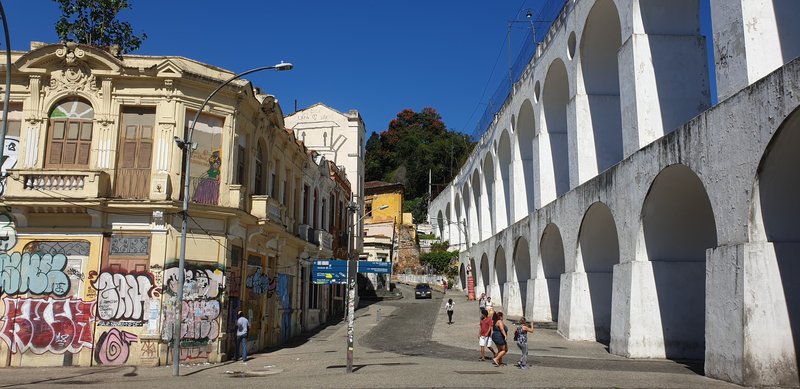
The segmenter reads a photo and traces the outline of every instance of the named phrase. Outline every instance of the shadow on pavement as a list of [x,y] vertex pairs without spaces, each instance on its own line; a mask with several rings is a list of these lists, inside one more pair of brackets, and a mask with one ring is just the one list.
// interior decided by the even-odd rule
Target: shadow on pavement
[[[384,363],[362,364],[353,364],[353,370],[354,372],[368,366],[403,366],[418,365],[418,363],[406,362],[394,362],[392,363]],[[334,365],[326,367],[329,369],[346,368],[346,365]]]

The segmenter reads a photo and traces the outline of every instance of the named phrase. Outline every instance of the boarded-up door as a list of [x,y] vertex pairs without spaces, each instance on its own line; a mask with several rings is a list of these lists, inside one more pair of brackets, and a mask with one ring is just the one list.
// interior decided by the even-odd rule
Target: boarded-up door
[[144,199],[149,198],[151,164],[153,144],[153,133],[155,114],[155,108],[134,107],[136,108],[124,108],[120,128],[120,134],[116,181],[115,186],[115,195],[119,198]]

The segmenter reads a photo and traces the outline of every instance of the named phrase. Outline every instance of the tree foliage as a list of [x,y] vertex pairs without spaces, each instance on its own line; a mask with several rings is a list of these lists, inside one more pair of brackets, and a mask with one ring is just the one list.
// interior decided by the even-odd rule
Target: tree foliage
[[144,32],[139,36],[135,35],[130,24],[116,19],[121,10],[131,9],[128,0],[53,0],[58,4],[62,14],[55,26],[56,32],[62,42],[71,41],[106,48],[115,46],[119,49],[118,54],[122,54],[137,50],[147,36]]
[[458,251],[448,251],[449,246],[450,246],[448,241],[436,242],[431,245],[431,252],[420,254],[420,263],[427,265],[438,274],[443,274],[451,277],[458,271],[457,267]]
[[420,113],[406,108],[397,114],[384,132],[371,134],[366,144],[365,177],[367,181],[401,182],[405,188],[404,212],[412,212],[416,222],[425,221],[427,212],[428,174],[431,170],[434,196],[450,181],[463,164],[475,145],[470,136],[447,129],[439,114],[434,108],[426,107]]

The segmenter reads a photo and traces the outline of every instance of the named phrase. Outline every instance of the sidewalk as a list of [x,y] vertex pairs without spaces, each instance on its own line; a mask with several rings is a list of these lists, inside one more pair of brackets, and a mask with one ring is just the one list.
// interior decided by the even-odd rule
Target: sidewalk
[[[461,292],[453,290],[443,296],[442,305],[437,316],[431,340],[450,346],[474,350],[478,359],[480,349],[478,343],[479,322],[480,316],[477,301],[468,301],[466,296]],[[587,341],[569,341],[558,334],[556,330],[537,327],[528,337],[529,357],[554,357],[611,360],[628,360],[625,358],[610,354],[602,343]],[[447,316],[444,305],[449,297],[453,299],[455,305],[452,325],[447,325]],[[506,361],[517,362],[520,354],[519,349],[512,340],[508,347],[510,357]],[[513,332],[516,327],[516,321],[507,318],[503,321],[509,328],[509,338],[513,339]],[[487,351],[487,355],[491,355],[491,353]]]

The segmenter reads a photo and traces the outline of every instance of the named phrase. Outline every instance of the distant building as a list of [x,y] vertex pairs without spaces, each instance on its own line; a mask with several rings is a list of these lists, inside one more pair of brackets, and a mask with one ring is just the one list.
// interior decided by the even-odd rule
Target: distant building
[[[340,112],[322,103],[318,103],[289,115],[284,118],[285,124],[306,147],[317,152],[336,165],[345,172],[353,194],[353,198],[360,211],[364,210],[365,144],[366,128],[363,120],[357,110],[351,110],[346,113]],[[354,229],[355,250],[360,253],[363,249],[363,236],[357,232],[363,230],[363,222]],[[358,221],[358,211],[350,222]]]

